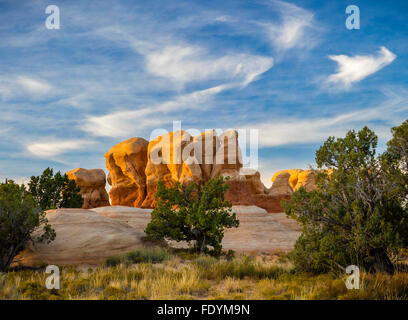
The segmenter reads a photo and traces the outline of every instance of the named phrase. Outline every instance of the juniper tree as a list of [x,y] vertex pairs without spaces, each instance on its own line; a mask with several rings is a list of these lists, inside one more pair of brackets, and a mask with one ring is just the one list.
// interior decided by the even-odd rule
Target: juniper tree
[[[289,202],[283,204],[287,215],[297,220],[302,225],[302,233],[295,245],[293,256],[298,269],[318,273],[338,269],[339,265],[343,267],[352,264],[358,265],[368,271],[395,272],[390,256],[407,245],[408,218],[404,200],[407,194],[407,188],[400,176],[401,172],[396,163],[406,146],[397,149],[394,142],[390,142],[388,151],[380,156],[376,156],[377,136],[365,126],[360,132],[349,131],[344,138],[330,137],[316,152],[316,164],[319,169],[331,169],[330,171],[320,170],[317,175],[317,189],[309,192],[302,188],[295,192]],[[401,131],[393,128],[395,142],[397,133]]]
[[218,256],[221,253],[222,247],[221,243],[224,236],[224,228],[239,227],[239,222],[232,211],[230,202],[225,200],[225,193],[228,188],[228,184],[221,177],[217,179],[212,179],[202,185],[198,185],[193,181],[188,184],[175,183],[172,187],[166,188],[162,182],[159,182],[156,194],[157,206],[151,213],[152,220],[147,226],[145,232],[150,238],[157,239],[169,239],[177,241],[185,241],[189,242],[194,241],[194,247],[199,252],[209,252],[209,246],[213,247],[211,252]]

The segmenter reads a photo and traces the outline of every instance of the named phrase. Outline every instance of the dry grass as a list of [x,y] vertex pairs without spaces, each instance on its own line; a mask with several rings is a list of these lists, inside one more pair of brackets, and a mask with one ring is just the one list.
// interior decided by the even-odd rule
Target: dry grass
[[182,255],[165,252],[161,249],[155,249],[148,252],[132,253],[124,257],[115,258],[114,266],[102,265],[92,268],[61,267],[61,290],[47,290],[44,285],[47,274],[42,270],[28,270],[12,271],[5,275],[0,275],[0,299],[89,299],[93,300],[108,299],[220,299],[382,299],[408,299],[408,272],[400,272],[392,276],[380,274],[361,274],[361,290],[347,290],[343,279],[327,275],[316,276],[294,273],[291,263],[284,259],[276,259],[266,255],[254,257],[243,256],[216,259],[212,257],[190,255],[188,260]]

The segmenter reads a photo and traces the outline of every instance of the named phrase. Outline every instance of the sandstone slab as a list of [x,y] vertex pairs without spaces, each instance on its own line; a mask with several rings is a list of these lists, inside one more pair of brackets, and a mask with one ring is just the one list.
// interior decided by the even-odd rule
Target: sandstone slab
[[139,249],[146,245],[142,241],[144,234],[142,229],[133,228],[126,223],[116,219],[111,219],[103,216],[91,210],[79,209],[60,209],[47,211],[47,218],[50,224],[56,232],[56,239],[49,244],[43,243],[30,243],[26,250],[15,259],[22,265],[34,265],[44,263],[58,265],[81,264],[94,264],[102,262],[107,258],[116,255]]

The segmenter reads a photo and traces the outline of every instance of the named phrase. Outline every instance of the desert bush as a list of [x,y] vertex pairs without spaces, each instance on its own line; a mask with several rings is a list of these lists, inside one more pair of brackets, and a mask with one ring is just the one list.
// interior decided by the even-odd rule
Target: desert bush
[[18,288],[24,298],[26,298],[34,300],[59,300],[60,298],[59,293],[58,295],[58,290],[50,290],[46,289],[44,285],[42,283],[35,281],[27,281],[21,283]]
[[[319,169],[330,169],[330,171],[321,171],[317,173],[317,189],[309,192],[302,188],[294,192],[290,201],[283,204],[286,214],[300,223],[302,227],[302,234],[297,241],[292,257],[298,270],[319,273],[331,271],[335,272],[342,271],[341,267],[354,264],[369,272],[378,271],[389,273],[394,272],[394,266],[390,258],[391,254],[406,246],[408,242],[408,230],[407,209],[404,203],[408,195],[406,173],[402,172],[399,165],[399,156],[386,154],[376,156],[377,136],[365,126],[360,132],[349,131],[345,137],[336,139],[332,136],[316,151],[316,162]],[[408,138],[404,145],[408,149]]]
[[172,256],[167,250],[159,247],[154,247],[150,248],[149,247],[139,250],[130,252],[124,255],[111,257],[106,260],[106,266],[116,266],[120,264],[127,264],[144,263],[142,262],[151,263],[158,263],[162,262],[171,258]]
[[125,298],[126,294],[126,290],[122,288],[117,288],[115,287],[109,286],[105,288],[103,292],[104,296],[105,299],[110,300],[121,300]]
[[214,180],[212,179],[202,185],[198,185],[193,181],[188,184],[175,183],[173,187],[166,188],[162,182],[159,182],[156,194],[157,206],[151,213],[152,218],[145,231],[150,238],[159,240],[164,239],[168,239],[179,241],[194,242],[195,249],[199,252],[210,252],[208,247],[212,247],[211,252],[217,255],[221,254],[222,248],[221,242],[224,236],[224,228],[238,227],[239,223],[234,212],[232,214],[231,203],[225,200],[225,193],[229,186],[224,182],[223,177]]
[[[55,232],[48,223],[44,213],[35,201],[32,196],[28,194],[24,186],[20,186],[11,181],[7,181],[0,184],[0,271],[7,271],[15,256],[24,249],[28,241],[40,242],[45,241],[51,242],[55,237]],[[33,236],[33,232],[42,226],[42,231]]]
[[66,174],[62,175],[59,171],[54,176],[53,169],[47,168],[42,174],[41,176],[32,176],[28,185],[28,191],[39,204],[42,210],[56,209],[61,208],[81,208],[83,205],[83,199],[80,193],[80,189],[74,180],[70,180]]

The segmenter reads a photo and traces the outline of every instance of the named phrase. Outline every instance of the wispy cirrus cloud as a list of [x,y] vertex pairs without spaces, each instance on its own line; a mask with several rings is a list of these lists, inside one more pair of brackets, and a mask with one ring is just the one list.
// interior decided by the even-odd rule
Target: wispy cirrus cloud
[[195,82],[207,80],[234,80],[236,79],[246,85],[255,80],[256,77],[270,69],[273,65],[273,58],[248,54],[232,54],[224,55],[219,57],[210,55],[202,48],[190,46],[166,46],[168,47],[147,54],[146,59],[146,65],[147,71],[154,75],[164,77],[177,82],[182,83]]
[[[311,144],[322,141],[330,135],[341,135],[349,129],[372,123],[381,135],[393,125],[406,118],[407,112],[395,113],[385,108],[367,118],[371,111],[368,106],[382,98],[380,88],[387,84],[406,87],[404,72],[406,65],[404,41],[406,30],[397,4],[387,5],[387,27],[400,31],[391,39],[384,33],[377,37],[368,26],[344,36],[344,9],[341,4],[324,5],[311,1],[306,4],[271,0],[248,3],[230,0],[221,3],[180,0],[175,2],[110,0],[86,1],[72,0],[61,5],[61,30],[47,30],[44,25],[46,3],[42,0],[31,1],[4,1],[1,12],[0,111],[0,176],[28,176],[48,166],[67,169],[77,166],[104,167],[103,153],[121,140],[136,135],[148,138],[151,131],[158,127],[169,128],[173,120],[183,120],[183,126],[202,128],[235,128],[246,125],[261,129],[260,154],[283,149],[283,155],[276,153],[264,159],[269,162],[281,157],[280,169],[298,164],[289,160],[292,154],[298,161],[298,145],[313,152]],[[344,88],[347,81],[352,86],[362,80],[355,76],[348,60],[343,63],[346,68],[335,70],[335,64],[326,57],[336,51],[351,59],[350,48],[363,52],[372,46],[373,41],[380,42],[398,54],[398,73],[375,78],[374,86],[367,82],[339,97],[317,90],[312,81],[317,78],[336,88]],[[381,15],[381,4],[371,12]],[[374,60],[384,56],[381,52],[372,56]],[[359,69],[376,70],[369,65]],[[94,145],[86,145],[85,141],[93,141]],[[365,20],[371,14],[365,10]],[[332,82],[326,82],[332,72]],[[391,107],[400,110],[400,104]],[[385,58],[380,68],[387,63]]]
[[361,128],[365,125],[369,125],[379,136],[383,140],[390,138],[390,127],[400,124],[401,118],[408,113],[408,96],[406,92],[397,93],[393,92],[388,92],[389,97],[385,102],[371,108],[366,108],[350,112],[342,113],[336,115],[308,118],[302,117],[284,118],[276,119],[272,122],[267,122],[256,124],[260,131],[260,138],[259,142],[261,147],[272,147],[296,144],[303,144],[318,143],[322,142],[330,136],[343,136],[348,130],[352,129]]
[[278,23],[270,22],[262,23],[266,30],[269,39],[275,49],[279,52],[284,52],[291,49],[300,48],[312,48],[316,43],[316,38],[317,30],[315,26],[317,23],[314,19],[314,13],[290,3],[275,0],[270,2],[274,8],[280,12],[280,22]]
[[45,141],[44,139],[40,142],[33,142],[27,145],[27,150],[33,155],[42,158],[49,158],[69,152],[78,150],[82,150],[88,147],[94,143],[88,140],[55,140]]
[[349,89],[353,83],[358,82],[371,75],[377,72],[394,61],[397,56],[386,48],[387,47],[382,46],[376,56],[374,55],[357,55],[353,56],[341,55],[330,55],[329,58],[338,63],[337,72],[329,76],[326,81],[328,83],[336,86],[341,89]]
[[[196,91],[191,93],[178,96],[171,100],[152,106],[135,110],[124,110],[115,112],[100,116],[89,116],[79,127],[95,136],[114,137],[126,137],[130,135],[141,134],[142,131],[149,128],[152,129],[167,122],[171,122],[174,117],[171,119],[166,115],[173,112],[181,112],[187,109],[206,109],[210,100],[217,94],[231,87],[223,84],[212,88]],[[156,116],[160,113],[160,117]]]
[[30,95],[31,96],[40,96],[49,93],[52,89],[52,85],[46,81],[30,75],[9,75],[0,77],[0,95],[6,99],[18,96]]

